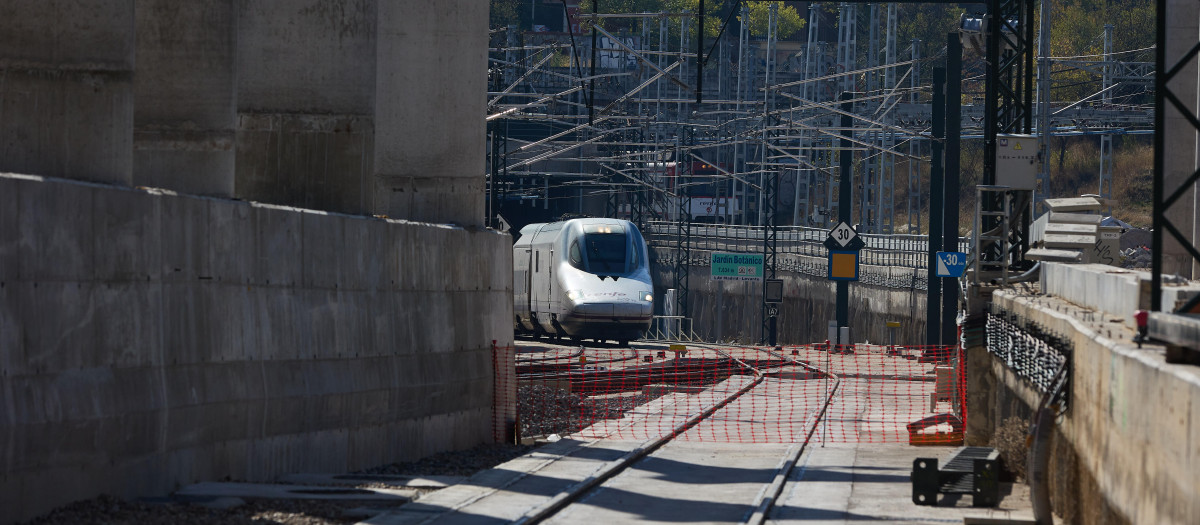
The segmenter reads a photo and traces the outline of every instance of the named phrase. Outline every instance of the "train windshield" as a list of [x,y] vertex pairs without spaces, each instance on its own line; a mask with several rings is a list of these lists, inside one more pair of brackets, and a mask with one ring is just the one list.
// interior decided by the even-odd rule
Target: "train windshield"
[[587,260],[586,271],[597,274],[603,274],[624,273],[626,268],[627,238],[623,233],[588,233],[584,235],[583,242]]
[[568,254],[568,259],[572,265],[587,272],[600,275],[622,274],[626,272],[628,255],[628,241],[626,229],[621,224],[594,224],[584,226],[583,235],[571,243]]

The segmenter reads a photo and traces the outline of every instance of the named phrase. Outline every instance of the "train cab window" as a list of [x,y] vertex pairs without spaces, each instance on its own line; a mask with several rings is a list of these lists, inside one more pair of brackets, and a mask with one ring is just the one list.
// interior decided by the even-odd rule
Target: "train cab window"
[[625,272],[627,240],[624,234],[606,233],[591,233],[584,236],[584,241],[587,259],[588,270],[592,273],[601,273],[608,274]]
[[571,244],[568,251],[568,259],[570,264],[575,268],[584,269],[584,265],[578,240],[574,240]]

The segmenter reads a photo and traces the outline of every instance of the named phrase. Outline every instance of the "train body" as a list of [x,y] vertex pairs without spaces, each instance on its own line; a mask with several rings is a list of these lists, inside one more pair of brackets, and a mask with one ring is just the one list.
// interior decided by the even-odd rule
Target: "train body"
[[518,332],[538,335],[565,336],[575,340],[588,339],[624,342],[641,337],[651,324],[653,298],[646,243],[636,225],[626,220],[589,218],[528,225],[521,230],[513,249],[515,327]]

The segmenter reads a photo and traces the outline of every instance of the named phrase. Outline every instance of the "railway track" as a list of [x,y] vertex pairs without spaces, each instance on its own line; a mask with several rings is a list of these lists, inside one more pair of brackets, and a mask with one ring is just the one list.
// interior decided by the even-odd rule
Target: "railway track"
[[[674,426],[670,431],[641,443],[578,481],[563,488],[544,501],[513,519],[513,523],[528,525],[540,523],[572,523],[583,519],[594,522],[623,522],[620,500],[627,498],[636,490],[637,499],[653,498],[661,504],[681,506],[674,512],[687,512],[686,507],[692,504],[687,498],[680,499],[676,496],[658,498],[653,495],[677,489],[678,483],[671,475],[661,476],[660,466],[676,463],[679,456],[712,453],[715,470],[733,471],[751,464],[753,475],[745,476],[738,489],[722,491],[736,500],[724,502],[721,511],[707,518],[728,522],[737,515],[734,522],[760,524],[764,522],[778,499],[792,471],[807,448],[838,388],[840,379],[819,368],[772,350],[751,347],[721,348],[705,345],[688,345],[694,351],[710,351],[731,362],[752,376],[709,406]],[[766,367],[797,366],[814,373],[835,379],[831,388],[821,394],[824,398],[815,413],[808,414],[802,437],[795,442],[767,448],[750,458],[728,456],[730,444],[701,445],[678,439],[705,425],[719,425],[722,418],[729,417],[724,412],[747,396],[754,395],[769,379],[770,369],[764,369],[764,362]],[[710,484],[714,479],[689,481]],[[647,516],[641,515],[628,521],[640,521]],[[580,351],[570,356],[576,358],[584,352]]]

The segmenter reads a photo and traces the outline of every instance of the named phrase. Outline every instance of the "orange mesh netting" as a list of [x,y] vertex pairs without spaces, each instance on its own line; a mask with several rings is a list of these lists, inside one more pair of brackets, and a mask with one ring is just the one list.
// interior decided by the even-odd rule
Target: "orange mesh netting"
[[496,398],[498,407],[516,405],[516,418],[509,431],[524,437],[557,435],[578,437],[645,440],[669,435],[682,440],[730,442],[777,443],[799,442],[952,444],[961,440],[965,410],[965,359],[956,347],[900,347],[858,345],[828,347],[819,344],[772,349],[689,345],[685,350],[561,348],[526,346],[496,348]]

